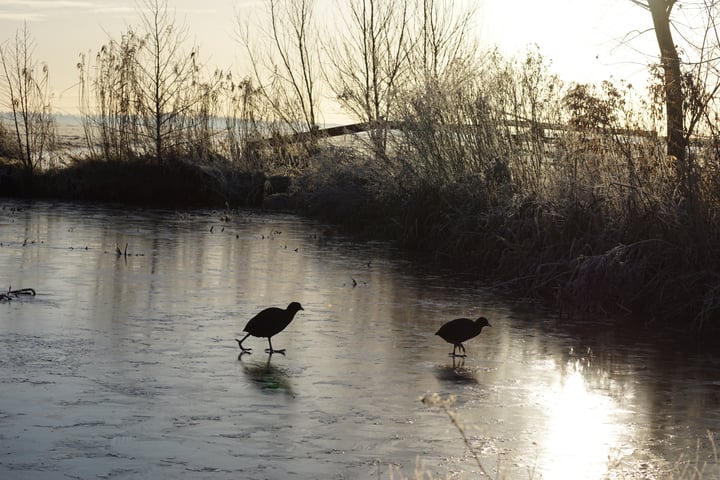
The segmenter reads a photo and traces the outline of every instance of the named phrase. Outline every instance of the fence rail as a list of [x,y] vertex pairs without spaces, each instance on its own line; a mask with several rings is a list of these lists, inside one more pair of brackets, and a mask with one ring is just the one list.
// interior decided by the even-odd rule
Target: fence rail
[[[286,135],[278,135],[268,138],[253,140],[248,143],[248,147],[253,150],[275,146],[312,142],[322,138],[334,137],[355,134],[381,128],[391,130],[408,131],[413,129],[413,124],[408,122],[382,122],[362,122],[324,128],[316,128],[310,131],[298,132]],[[572,130],[571,126],[565,124],[544,122],[535,122],[528,120],[505,120],[502,125],[513,130],[512,135],[518,137],[532,135],[536,138],[551,142],[558,135]],[[661,139],[657,132],[639,129],[614,128],[603,129],[602,133],[630,137],[640,137]],[[469,135],[480,126],[478,125],[446,125],[447,127],[466,131]]]

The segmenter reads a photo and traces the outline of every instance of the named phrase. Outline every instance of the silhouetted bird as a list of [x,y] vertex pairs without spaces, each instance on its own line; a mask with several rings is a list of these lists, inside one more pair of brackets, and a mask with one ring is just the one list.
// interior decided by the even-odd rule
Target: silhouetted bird
[[293,302],[285,309],[274,307],[266,308],[249,320],[244,329],[247,334],[242,340],[234,339],[238,342],[240,349],[244,352],[251,352],[251,349],[242,346],[242,342],[250,335],[257,337],[268,337],[269,348],[265,350],[268,353],[284,353],[285,349],[279,350],[274,350],[271,343],[271,337],[279,333],[289,325],[298,311],[304,310],[299,302]]
[[[481,333],[483,327],[491,325],[485,317],[479,317],[476,321],[466,318],[460,318],[452,320],[444,324],[435,334],[438,335],[446,341],[454,345],[453,352],[449,355],[454,356],[465,356],[465,349],[462,343],[475,337]],[[463,354],[456,355],[456,349],[459,347]]]

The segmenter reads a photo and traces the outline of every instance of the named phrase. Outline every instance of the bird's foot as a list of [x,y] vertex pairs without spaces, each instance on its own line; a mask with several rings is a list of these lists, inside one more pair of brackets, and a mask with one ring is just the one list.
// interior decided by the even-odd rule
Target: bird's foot
[[271,349],[267,348],[269,349],[265,349],[265,352],[271,355],[275,353],[279,353],[280,354],[285,355],[286,351],[286,349],[282,349],[278,350]]
[[242,353],[251,353],[252,351],[252,349],[243,347],[241,342],[242,341],[236,338],[235,339],[238,343],[239,347],[242,351]]
[[466,354],[463,354],[449,353],[449,356],[455,358],[465,358],[466,356]]

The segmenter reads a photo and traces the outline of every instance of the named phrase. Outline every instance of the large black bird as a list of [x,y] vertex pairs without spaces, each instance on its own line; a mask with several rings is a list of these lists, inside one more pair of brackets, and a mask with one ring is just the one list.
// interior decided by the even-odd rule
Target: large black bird
[[293,302],[285,309],[274,307],[266,308],[249,320],[244,329],[247,334],[242,340],[234,339],[238,342],[240,349],[244,352],[251,352],[251,349],[242,346],[242,342],[250,335],[257,337],[268,337],[269,348],[265,350],[268,353],[285,353],[285,349],[279,350],[274,350],[271,343],[271,337],[279,333],[287,327],[293,319],[297,312],[305,309],[297,302]]
[[[466,318],[460,318],[449,321],[442,326],[435,334],[438,335],[446,341],[454,345],[453,351],[450,355],[454,357],[456,356],[465,357],[465,349],[462,343],[477,336],[481,333],[483,327],[487,326],[491,326],[488,320],[484,317],[479,317],[476,321]],[[461,354],[455,354],[457,348],[461,350]]]

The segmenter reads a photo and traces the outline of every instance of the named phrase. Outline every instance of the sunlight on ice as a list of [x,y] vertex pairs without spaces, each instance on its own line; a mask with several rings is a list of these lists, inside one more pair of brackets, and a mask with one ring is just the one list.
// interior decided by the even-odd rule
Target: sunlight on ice
[[590,389],[583,374],[584,365],[577,359],[570,359],[563,368],[559,368],[557,381],[548,386],[548,391],[544,396],[547,406],[548,423],[545,432],[546,437],[540,442],[548,459],[540,463],[548,467],[543,473],[543,478],[561,479],[566,478],[602,478],[607,470],[608,460],[619,448],[621,433],[628,427],[614,423],[613,413],[620,407],[614,399]]

